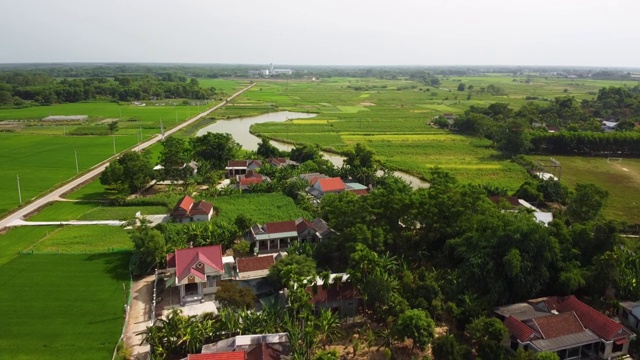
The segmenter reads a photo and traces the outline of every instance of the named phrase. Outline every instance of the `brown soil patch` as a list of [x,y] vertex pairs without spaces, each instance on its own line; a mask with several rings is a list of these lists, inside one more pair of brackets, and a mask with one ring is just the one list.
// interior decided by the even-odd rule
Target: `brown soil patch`
[[377,105],[375,103],[367,102],[363,102],[359,104],[362,106],[373,106]]

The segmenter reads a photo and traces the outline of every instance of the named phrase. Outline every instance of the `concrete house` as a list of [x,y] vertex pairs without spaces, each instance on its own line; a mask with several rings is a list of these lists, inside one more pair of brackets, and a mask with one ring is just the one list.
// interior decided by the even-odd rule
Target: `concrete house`
[[509,333],[508,345],[514,352],[520,348],[535,352],[555,352],[561,360],[570,359],[608,359],[620,357],[628,353],[629,341],[635,337],[633,333],[622,325],[572,296],[562,297],[556,296],[529,300],[524,303],[513,304],[495,308],[494,312],[502,319]]
[[183,305],[188,302],[199,301],[204,301],[204,296],[208,294],[214,294],[217,290],[217,283],[224,275],[224,268],[222,256],[221,245],[212,245],[212,246],[189,248],[176,250],[174,253],[167,255],[167,269],[171,276],[168,281],[166,287],[175,286],[179,288],[180,292],[180,303]]
[[269,177],[261,174],[253,170],[249,170],[246,174],[242,175],[236,175],[237,181],[237,187],[244,191],[248,190],[253,185],[260,184],[264,182],[269,182],[271,181]]
[[259,169],[262,165],[262,161],[258,160],[230,160],[225,168],[227,172],[227,176],[231,178],[240,175],[244,175],[251,170],[255,170]]
[[267,277],[270,268],[274,265],[276,260],[274,254],[269,254],[265,256],[256,256],[236,259],[237,279],[240,280],[249,280]]
[[[238,356],[238,358],[232,357],[227,357],[221,358],[217,357],[213,358],[206,357],[188,358],[203,360],[211,359],[216,360],[282,360],[289,359],[291,354],[291,350],[287,333],[274,333],[268,334],[242,335],[222,340],[218,342],[210,344],[206,344],[202,347],[201,356],[223,354],[230,354],[230,356]],[[241,359],[237,353],[242,353],[244,357]]]
[[269,158],[265,161],[269,164],[276,167],[281,168],[289,166],[296,166],[300,165],[296,162],[285,158]]
[[636,331],[640,331],[640,302],[621,302],[618,316],[621,320],[623,324]]
[[174,221],[179,223],[190,222],[197,222],[210,221],[213,214],[213,205],[203,200],[196,202],[190,196],[186,195],[179,200],[170,213],[170,218]]
[[310,222],[303,218],[298,218],[300,219],[287,221],[266,223],[264,225],[256,224],[250,230],[247,237],[252,244],[253,248],[255,254],[274,253],[286,250],[293,242],[303,242],[314,243],[319,242],[334,235],[336,232],[329,228],[324,220],[317,218]]

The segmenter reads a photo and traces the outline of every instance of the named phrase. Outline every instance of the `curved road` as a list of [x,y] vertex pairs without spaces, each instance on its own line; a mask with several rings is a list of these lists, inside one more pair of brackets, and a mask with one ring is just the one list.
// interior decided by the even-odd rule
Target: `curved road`
[[[0,220],[0,230],[6,227],[10,227],[15,222],[22,220],[25,215],[36,210],[46,204],[50,202],[58,200],[63,194],[102,173],[112,160],[122,153],[119,153],[93,167],[89,172],[78,177],[56,189],[40,197],[35,200],[5,217]],[[193,117],[173,128],[165,132],[165,136],[170,135],[188,126],[221,107],[227,104],[227,102],[233,99],[254,86],[254,83],[232,95],[228,99],[217,105]],[[153,145],[161,140],[161,136],[159,134],[133,148],[134,151],[139,151]]]

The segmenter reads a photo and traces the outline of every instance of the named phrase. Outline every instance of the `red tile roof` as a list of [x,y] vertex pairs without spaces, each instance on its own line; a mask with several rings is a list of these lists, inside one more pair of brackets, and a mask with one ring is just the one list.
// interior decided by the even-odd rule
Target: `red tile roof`
[[271,234],[287,232],[297,232],[296,222],[292,220],[288,221],[276,222],[266,223],[264,226],[265,231],[267,234]]
[[275,262],[274,256],[256,256],[254,257],[249,257],[237,259],[236,262],[237,269],[239,273],[246,272],[265,270],[269,269]]
[[298,234],[301,234],[309,228],[313,226],[312,225],[310,222],[303,218],[301,218],[296,225],[297,230]]
[[509,316],[504,322],[505,327],[509,330],[509,333],[515,337],[521,342],[525,342],[529,340],[533,337],[541,338],[538,334],[532,329],[519,320],[512,316]]
[[573,311],[569,312],[537,318],[533,319],[539,329],[542,336],[546,339],[550,339],[573,334],[584,332],[585,329]]
[[168,268],[173,268],[169,265],[175,265],[177,281],[180,282],[191,273],[204,281],[204,269],[198,270],[194,266],[199,262],[200,262],[221,272],[223,272],[222,254],[221,245],[212,245],[212,246],[189,248],[176,250],[174,254],[167,255]]
[[249,170],[244,177],[245,178],[258,178],[262,179],[263,177],[264,176],[254,170]]
[[344,191],[345,189],[345,185],[341,178],[337,177],[333,177],[335,178],[325,178],[317,179],[316,181],[320,186],[323,192],[340,191]]
[[245,351],[235,351],[233,352],[214,353],[206,354],[188,354],[188,360],[245,360],[246,355]]
[[193,216],[194,215],[209,215],[213,208],[213,206],[211,203],[201,200],[194,204],[194,205],[191,210],[190,209],[189,215]]
[[227,167],[247,167],[248,163],[248,161],[246,160],[229,160],[228,163]]
[[631,333],[625,327],[603,314],[577,299],[577,298],[573,295],[563,299],[558,297],[557,310],[559,312],[567,312],[574,311],[584,326],[603,339],[609,341],[615,338],[623,336],[627,336]]
[[194,199],[187,195],[185,195],[179,200],[175,206],[172,211],[172,217],[177,211],[177,215],[179,215],[186,211],[187,215],[189,211],[193,205],[194,201]]
[[261,177],[259,178],[244,178],[240,179],[240,185],[243,186],[247,186],[255,184],[259,184],[262,183],[263,179]]
[[370,194],[368,193],[370,192],[366,189],[357,189],[355,190],[350,190],[350,192],[358,196],[362,196]]

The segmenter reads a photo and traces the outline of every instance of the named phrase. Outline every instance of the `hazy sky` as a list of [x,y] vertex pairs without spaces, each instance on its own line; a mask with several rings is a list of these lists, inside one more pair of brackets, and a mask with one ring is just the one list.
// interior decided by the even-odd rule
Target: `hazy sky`
[[25,62],[155,62],[285,64],[354,65],[567,65],[640,67],[640,1],[636,0],[371,0],[272,0],[24,0],[0,0],[0,63]]

